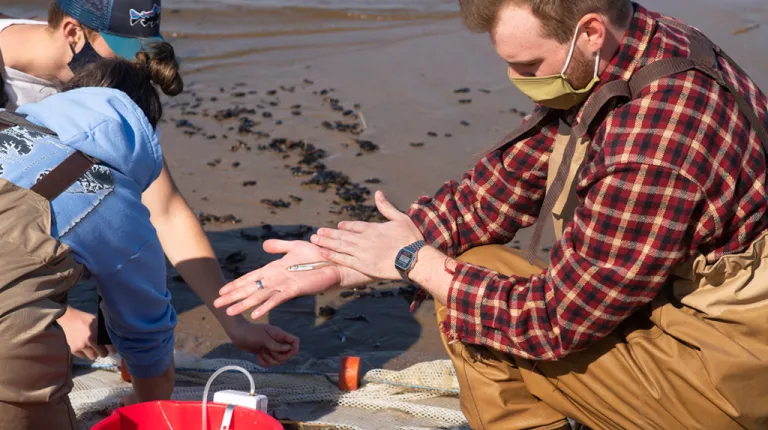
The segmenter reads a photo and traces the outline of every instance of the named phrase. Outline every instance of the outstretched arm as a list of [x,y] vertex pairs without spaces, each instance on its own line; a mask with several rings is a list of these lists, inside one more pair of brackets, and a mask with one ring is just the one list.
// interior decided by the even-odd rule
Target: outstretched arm
[[[143,194],[142,201],[151,212],[151,222],[157,231],[164,253],[193,291],[213,313],[235,345],[241,349],[256,354],[265,363],[275,364],[286,360],[298,352],[298,339],[278,329],[273,330],[263,326],[255,327],[241,316],[229,316],[224,310],[216,308],[213,304],[220,290],[226,282],[214,251],[198,220],[174,183],[166,163],[159,177]],[[266,340],[276,339],[282,347],[272,350]],[[277,339],[269,334],[276,334]]]

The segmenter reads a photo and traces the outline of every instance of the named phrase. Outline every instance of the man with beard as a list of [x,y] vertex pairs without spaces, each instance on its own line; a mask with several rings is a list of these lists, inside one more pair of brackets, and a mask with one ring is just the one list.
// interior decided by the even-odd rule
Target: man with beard
[[[376,203],[390,223],[342,222],[337,229],[320,229],[311,242],[267,242],[264,249],[287,256],[226,286],[216,304],[235,314],[255,306],[254,317],[295,296],[321,292],[332,287],[351,287],[377,279],[406,279],[434,296],[445,345],[455,366],[461,390],[461,407],[474,429],[569,429],[568,417],[595,429],[704,428],[721,429],[768,429],[768,264],[768,162],[768,100],[744,71],[697,29],[624,0],[460,0],[462,17],[471,30],[488,33],[514,84],[537,104],[537,110],[458,182],[448,182],[432,197],[422,197],[403,215],[377,192]],[[545,266],[532,257],[544,230],[554,224],[557,241]],[[527,256],[506,247],[519,229],[536,225]],[[289,265],[325,260],[336,264],[303,273],[288,272]]]

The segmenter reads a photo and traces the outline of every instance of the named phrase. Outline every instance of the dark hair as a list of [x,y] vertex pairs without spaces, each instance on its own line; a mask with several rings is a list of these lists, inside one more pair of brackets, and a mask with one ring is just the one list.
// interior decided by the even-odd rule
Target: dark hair
[[460,12],[465,25],[474,32],[483,33],[492,32],[498,20],[498,15],[503,6],[511,4],[530,8],[535,16],[541,21],[544,35],[553,38],[562,44],[570,41],[576,26],[581,18],[590,13],[596,12],[605,14],[614,24],[623,25],[630,19],[633,9],[630,0],[459,0]]
[[63,11],[56,1],[57,0],[52,0],[49,6],[48,11],[48,26],[51,28],[58,28],[67,16]]
[[167,43],[160,43],[151,46],[138,54],[135,60],[131,61],[119,58],[109,59],[101,59],[84,67],[68,82],[63,86],[62,91],[66,91],[86,87],[104,87],[117,89],[125,93],[142,109],[154,129],[162,116],[163,111],[157,87],[170,96],[175,96],[183,91],[184,84],[178,70],[179,66],[172,47]]

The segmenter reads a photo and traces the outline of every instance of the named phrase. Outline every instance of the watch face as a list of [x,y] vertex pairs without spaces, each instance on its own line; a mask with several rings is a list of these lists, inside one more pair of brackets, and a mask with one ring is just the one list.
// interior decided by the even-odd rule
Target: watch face
[[406,250],[401,250],[398,254],[396,258],[395,263],[396,268],[401,270],[405,270],[409,269],[412,263],[414,255],[410,252]]

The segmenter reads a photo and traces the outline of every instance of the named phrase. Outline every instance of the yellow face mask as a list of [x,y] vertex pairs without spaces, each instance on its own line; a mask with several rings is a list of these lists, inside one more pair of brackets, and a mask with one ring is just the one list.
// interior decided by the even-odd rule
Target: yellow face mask
[[555,109],[566,110],[582,103],[587,99],[591,91],[600,80],[598,76],[600,58],[599,51],[597,55],[593,79],[586,87],[580,90],[574,89],[569,82],[566,73],[574,54],[579,29],[577,27],[566,62],[560,74],[556,75],[537,77],[509,77],[514,85],[534,102],[543,106]]

